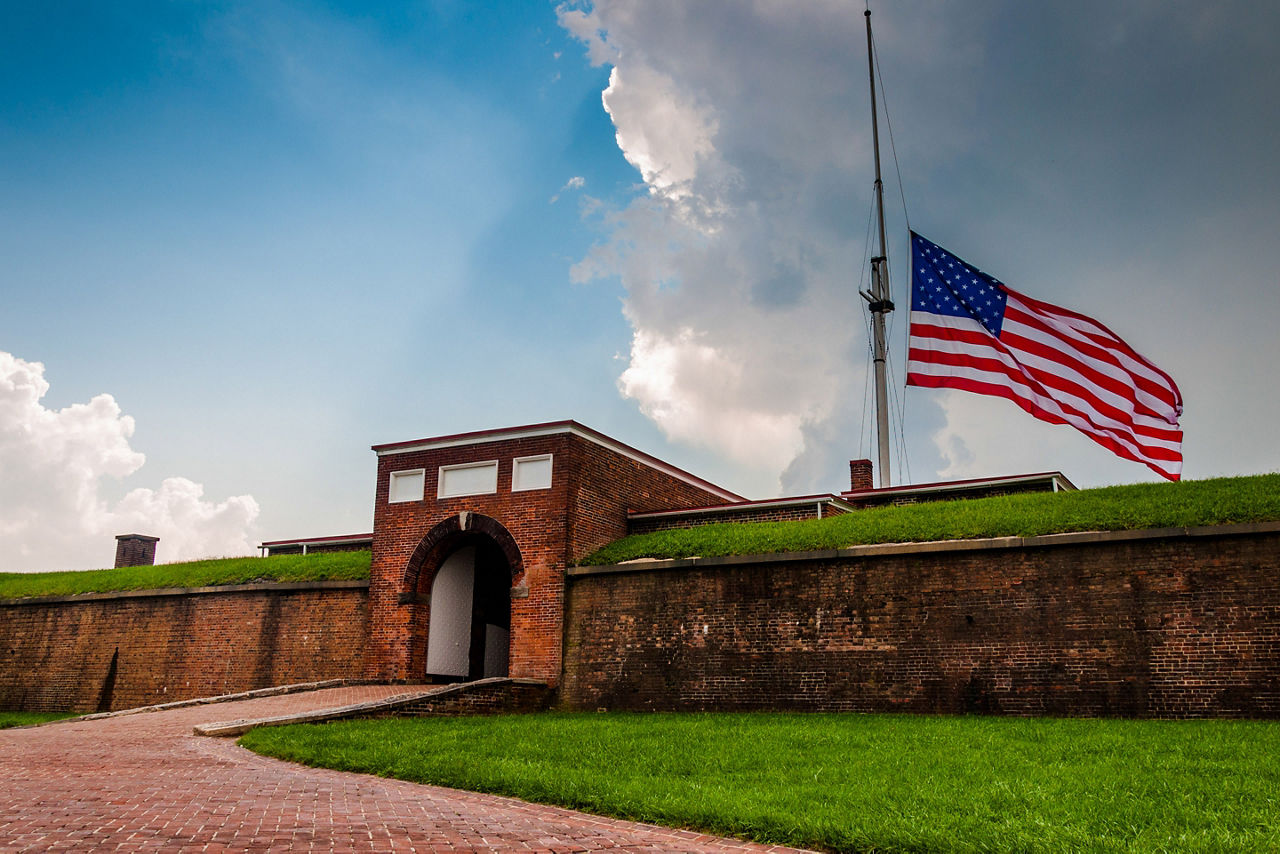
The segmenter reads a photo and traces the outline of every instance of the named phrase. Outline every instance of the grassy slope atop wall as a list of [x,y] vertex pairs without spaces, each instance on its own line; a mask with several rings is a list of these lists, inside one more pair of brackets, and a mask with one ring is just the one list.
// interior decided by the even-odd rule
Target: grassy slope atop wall
[[[1087,530],[1126,530],[1280,520],[1280,474],[1169,483],[1127,485],[1065,493],[1021,495],[862,510],[842,516],[804,522],[726,523],[626,537],[584,558],[582,565],[607,564],[643,557],[670,558],[832,549],[862,544],[1034,535]],[[246,557],[102,570],[35,573],[0,573],[0,599],[181,587],[196,587],[250,583],[362,579],[369,578],[370,551],[265,557]]]
[[822,550],[866,544],[1035,535],[1066,532],[1177,527],[1280,520],[1280,473],[1254,476],[1118,486],[1061,493],[1028,494],[870,509],[820,520],[792,522],[724,523],[631,536],[615,542],[581,560],[581,565],[606,565],[639,558],[670,558]]
[[168,588],[185,588],[265,582],[292,582],[369,579],[370,551],[347,552],[274,556],[265,558],[243,557],[100,570],[33,573],[0,573],[0,599]]

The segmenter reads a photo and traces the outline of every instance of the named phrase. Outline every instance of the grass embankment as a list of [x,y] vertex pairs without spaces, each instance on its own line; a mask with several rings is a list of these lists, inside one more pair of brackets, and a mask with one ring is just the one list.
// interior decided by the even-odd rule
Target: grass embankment
[[197,587],[267,582],[290,582],[365,579],[369,577],[370,551],[319,554],[229,558],[101,570],[30,573],[0,573],[0,599],[183,587]]
[[25,712],[18,712],[0,711],[0,729],[38,724],[70,717],[76,717],[78,713],[67,712],[55,713]]
[[1127,530],[1280,520],[1280,473],[1255,476],[1107,487],[1073,492],[1029,494],[870,509],[820,520],[792,522],[728,523],[631,536],[615,542],[581,560],[582,565],[605,565],[638,558],[672,558],[834,549],[864,544],[1037,535],[1078,531]]
[[490,718],[379,720],[252,730],[240,742],[254,751],[307,764],[519,797],[613,816],[753,838],[762,842],[849,851],[1275,851],[1280,841],[1280,725],[1274,722],[1086,720],[843,715],[731,714],[549,714]]

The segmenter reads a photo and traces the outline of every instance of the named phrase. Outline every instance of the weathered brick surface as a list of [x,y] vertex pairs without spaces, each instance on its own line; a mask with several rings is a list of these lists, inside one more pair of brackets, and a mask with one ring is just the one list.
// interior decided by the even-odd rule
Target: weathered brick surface
[[874,489],[873,462],[869,459],[862,458],[850,461],[851,490],[854,491]]
[[114,565],[115,568],[140,566],[149,566],[154,564],[156,548],[158,538],[144,535],[131,534],[117,536],[117,547]]
[[626,513],[711,505],[724,502],[723,498],[602,447],[578,440],[580,457],[576,470],[572,508],[569,559],[573,562],[627,534]]
[[579,709],[774,709],[1179,717],[1280,717],[1280,533],[1226,536],[1170,536],[1023,548],[923,548],[911,553],[768,561],[578,576],[570,578],[561,704]]
[[[557,683],[562,669],[564,570],[572,561],[626,534],[626,511],[707,505],[723,499],[706,490],[574,434],[563,432],[550,435],[480,441],[465,445],[385,454],[379,457],[370,594],[370,635],[365,671],[370,678],[415,679],[425,674],[431,586],[442,559],[477,533],[506,547],[513,568],[509,675]],[[440,466],[498,460],[497,492],[489,494],[437,499]],[[552,486],[547,489],[512,492],[513,459],[544,454],[553,454]],[[388,504],[390,473],[421,468],[425,470],[425,500]]]
[[113,710],[293,683],[360,676],[367,619],[366,588],[318,584],[312,585],[247,586],[215,592],[173,592],[166,595],[120,594],[58,598],[38,601],[0,601],[0,708],[40,711],[86,711]]

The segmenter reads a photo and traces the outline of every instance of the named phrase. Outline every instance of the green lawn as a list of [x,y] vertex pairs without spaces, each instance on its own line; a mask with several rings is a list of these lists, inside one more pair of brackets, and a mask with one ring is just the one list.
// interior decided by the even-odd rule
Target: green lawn
[[759,841],[853,852],[1272,851],[1280,847],[1280,724],[1270,722],[1097,720],[855,715],[734,714],[547,714],[483,718],[386,719],[252,730],[239,743],[258,752],[297,762],[524,798],[619,817],[753,838]]
[[643,557],[670,558],[834,549],[863,544],[1035,535],[1079,531],[1126,530],[1280,520],[1280,473],[1253,476],[1118,486],[1061,493],[1029,494],[869,509],[821,520],[761,523],[725,523],[631,536],[615,542],[579,561],[583,565],[605,565]]
[[99,570],[32,573],[0,573],[0,599],[181,587],[196,587],[264,582],[289,582],[360,579],[369,579],[370,551],[348,552],[276,556],[264,558],[243,557]]
[[0,711],[0,729],[38,724],[70,717],[75,717],[79,713],[63,712],[59,713],[21,712]]

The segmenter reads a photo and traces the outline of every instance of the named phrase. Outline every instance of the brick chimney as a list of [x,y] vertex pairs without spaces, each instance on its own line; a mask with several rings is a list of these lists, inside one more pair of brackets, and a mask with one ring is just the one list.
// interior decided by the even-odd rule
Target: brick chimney
[[869,490],[874,488],[873,471],[873,463],[868,459],[850,460],[851,491]]
[[122,567],[154,565],[156,544],[160,538],[138,534],[117,535],[117,547],[114,567],[118,568]]

